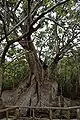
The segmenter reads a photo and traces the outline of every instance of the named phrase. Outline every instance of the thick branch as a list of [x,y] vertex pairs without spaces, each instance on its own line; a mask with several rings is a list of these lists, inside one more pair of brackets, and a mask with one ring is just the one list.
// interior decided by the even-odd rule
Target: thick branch
[[59,26],[64,29],[68,27],[65,27],[60,24],[55,20],[51,18],[44,18],[53,22]]
[[0,17],[3,23],[3,27],[6,38],[7,43],[8,41],[7,36],[6,25],[4,20],[1,14]]
[[[21,39],[26,37],[27,36],[28,37],[29,36],[41,26],[39,25],[37,25],[37,27],[32,29],[30,32],[26,32],[21,36],[13,40],[9,41],[8,42],[8,43],[4,49],[4,51],[1,58],[1,63],[4,63],[5,59],[5,56],[10,46],[11,45],[16,42],[19,42]],[[29,41],[28,40],[28,42],[29,42]]]
[[16,5],[14,9],[14,13],[16,11],[22,1],[23,0],[19,0]]
[[32,13],[32,18],[34,18],[34,16],[35,16],[37,12],[39,7],[42,5],[43,1],[43,0],[39,2],[34,6],[34,7],[31,13]]
[[8,50],[10,45],[8,43],[4,49],[4,51],[1,58],[1,66],[5,61],[5,56]]
[[[60,5],[61,5],[69,1],[70,0],[65,0],[67,1],[64,1],[60,3],[59,3],[56,5],[50,8],[44,12],[32,22],[31,27],[36,23],[37,23],[37,21],[41,19],[43,16],[44,18],[44,14],[45,15]],[[28,16],[24,16],[26,17],[24,18],[16,25],[7,33],[7,36],[11,34],[12,32],[13,31],[22,23],[28,18]],[[5,36],[1,38],[0,41],[0,42],[6,38]],[[33,13],[33,12],[34,11],[30,12]]]
[[[70,49],[75,46],[75,45],[74,46],[70,46],[70,44],[77,37],[77,35],[79,35],[80,34],[80,32],[77,33],[77,32],[75,36],[73,35],[73,37],[67,41],[67,43],[62,47],[61,50],[56,54],[55,58],[53,58],[53,60],[50,66],[50,67],[55,69],[58,62],[60,59],[62,59],[65,54]],[[74,33],[73,34],[74,34]]]
[[44,14],[45,15],[53,10],[57,7],[71,0],[67,0],[62,2],[61,2],[57,4],[54,6],[53,6],[44,12],[39,16],[35,19],[31,25],[32,27],[36,22],[37,24],[37,21],[41,19],[43,16],[44,18]]
[[78,35],[80,34],[80,32],[78,32],[78,33],[77,32],[75,36],[73,32],[73,35],[71,39],[68,39],[67,43],[61,48],[61,53],[68,47],[66,46],[70,46],[69,45],[77,36]]
[[[26,17],[24,18],[16,25],[7,33],[7,36],[11,34],[16,28],[28,18],[28,16],[24,16]],[[1,38],[0,41],[0,42],[6,38],[6,36],[5,36]]]
[[31,5],[30,6],[31,0],[28,0],[28,18],[29,28],[30,26],[31,21],[30,17]]

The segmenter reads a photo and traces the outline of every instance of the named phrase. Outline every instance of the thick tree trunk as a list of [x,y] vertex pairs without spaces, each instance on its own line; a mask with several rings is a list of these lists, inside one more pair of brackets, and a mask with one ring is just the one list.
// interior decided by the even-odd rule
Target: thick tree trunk
[[36,89],[35,87],[35,92],[37,95],[37,102],[41,101],[40,100],[40,96],[41,92],[40,94],[41,91],[40,91],[43,81],[43,69],[41,64],[37,55],[37,53],[33,44],[31,40],[31,39],[27,41],[25,40],[26,45],[25,43],[23,46],[23,41],[20,41],[20,43],[27,52],[28,51],[27,53],[26,51],[27,60],[28,61],[31,73],[31,75],[29,83],[31,85],[32,82],[33,84],[33,80],[35,82],[36,86],[35,85]]
[[[30,71],[30,75],[28,85],[26,83],[23,85],[19,86],[19,88],[15,92],[13,96],[15,96],[10,100],[12,105],[12,103],[13,103],[17,105],[27,106],[30,105],[35,106],[33,105],[38,106],[48,106],[52,105],[53,101],[57,94],[57,90],[58,86],[57,85],[57,81],[56,83],[52,77],[53,81],[50,81],[48,73],[49,73],[48,71],[48,67],[46,70],[44,69],[43,68],[42,64],[41,64],[37,54],[37,52],[32,42],[31,43],[31,39],[30,41],[25,41],[26,44],[23,46],[23,45],[20,41],[20,45],[21,43],[22,45],[26,52],[26,58],[29,64]],[[24,90],[25,86],[26,88],[24,92]],[[9,100],[8,103],[10,103]],[[53,71],[53,68],[52,69]]]
[[49,77],[50,81],[55,81],[56,79],[55,78],[56,70],[58,62],[57,60],[56,63],[54,58],[50,66],[50,72]]
[[[15,99],[14,104],[26,106],[27,105],[32,105],[47,106],[51,105],[51,103],[57,94],[57,90],[58,86],[57,87],[57,82],[55,82],[53,71],[54,71],[56,67],[58,62],[55,62],[55,60],[57,59],[53,60],[51,67],[50,73],[48,76],[49,71],[48,73],[48,67],[45,71],[45,69],[43,69],[43,65],[41,64],[37,54],[37,52],[34,46],[32,41],[31,40],[31,39],[27,41],[26,39],[21,41],[20,42],[20,43],[25,50],[26,52],[26,58],[29,64],[30,72],[29,82],[27,87],[26,88],[25,97],[19,90],[19,88],[14,94],[14,98],[12,99]],[[22,90],[20,91],[24,91],[24,86],[23,86]],[[0,81],[2,78],[2,76],[0,76],[1,77]],[[51,78],[51,82],[50,80],[49,78]],[[15,94],[19,94],[19,98],[18,95]]]
[[[30,82],[29,86],[30,84],[29,90],[28,90],[29,94],[27,92],[28,99],[29,98],[28,100],[32,101],[31,104],[32,105],[34,105],[34,103],[36,103],[35,105],[39,105],[40,105],[40,106],[44,104],[45,105],[49,106],[50,102],[50,99],[52,95],[52,100],[55,96],[56,93],[57,95],[57,87],[58,87],[56,82],[54,81],[51,82],[49,81],[48,68],[46,70],[44,69],[43,68],[42,64],[41,64],[37,54],[37,52],[31,40],[26,41],[28,40],[26,40],[25,44],[26,43],[23,47],[23,45],[22,43],[23,48],[27,51],[26,53],[28,64],[29,62],[29,65],[31,73],[30,81],[29,84]],[[34,99],[36,99],[35,96],[36,94],[37,98],[36,102],[34,102],[33,98]],[[25,101],[24,103],[21,105],[25,105]],[[53,67],[52,65],[52,69],[54,69]],[[28,95],[30,94],[31,92],[31,95]],[[23,101],[22,98],[21,101]],[[29,101],[28,104],[29,106]],[[21,42],[20,43],[21,45]]]

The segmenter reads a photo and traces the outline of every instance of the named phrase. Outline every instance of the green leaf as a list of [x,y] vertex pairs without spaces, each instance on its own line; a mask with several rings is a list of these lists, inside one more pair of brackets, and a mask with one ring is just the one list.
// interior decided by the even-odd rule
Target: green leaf
[[17,3],[18,0],[8,0],[10,4],[11,3],[13,4]]
[[58,29],[59,33],[62,33],[62,29],[60,28]]
[[28,6],[28,1],[27,0],[23,0],[23,7],[25,10]]

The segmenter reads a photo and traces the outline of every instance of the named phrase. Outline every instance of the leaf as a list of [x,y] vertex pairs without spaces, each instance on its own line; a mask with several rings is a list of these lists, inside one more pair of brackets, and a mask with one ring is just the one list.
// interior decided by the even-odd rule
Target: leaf
[[58,29],[59,33],[62,33],[62,29],[60,28]]
[[23,7],[25,10],[28,6],[28,1],[27,0],[23,0]]
[[17,38],[16,35],[12,34],[8,36],[8,39],[16,39]]
[[53,6],[53,1],[51,0],[44,0],[43,3],[45,5],[49,5],[49,7]]
[[9,3],[13,4],[17,3],[18,0],[8,0],[9,2]]

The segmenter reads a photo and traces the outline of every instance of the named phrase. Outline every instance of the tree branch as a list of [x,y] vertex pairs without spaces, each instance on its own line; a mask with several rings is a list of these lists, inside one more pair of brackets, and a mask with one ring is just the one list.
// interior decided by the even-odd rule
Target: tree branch
[[16,5],[13,11],[15,12],[19,6],[22,1],[23,0],[19,0]]
[[[11,34],[16,28],[28,18],[28,16],[25,16],[22,20],[11,29],[7,34],[7,36]],[[0,42],[6,38],[6,36],[5,36],[1,38],[0,41]]]
[[5,56],[8,50],[10,45],[8,43],[4,49],[1,59],[1,64],[0,62],[1,66],[5,61]]
[[[50,8],[44,12],[38,17],[33,21],[30,27],[31,29],[32,27],[36,22],[37,24],[37,21],[41,19],[43,16],[44,18],[44,14],[45,15],[60,5],[61,5],[69,1],[70,0],[67,0],[62,2],[60,3],[59,3],[56,5]],[[12,32],[13,31],[22,23],[29,17],[27,16],[25,16],[21,21],[10,30],[7,34],[7,36],[11,34]],[[0,42],[6,38],[5,36],[1,38],[0,41]],[[32,10],[31,14],[33,12]]]
[[32,13],[32,18],[34,18],[34,16],[35,16],[37,12],[39,7],[42,5],[43,1],[44,0],[40,1],[34,6],[34,7],[31,13]]
[[51,18],[46,18],[48,17],[44,18],[53,22],[59,26],[64,29],[68,27],[63,27],[62,25],[57,22],[55,22],[57,21]]
[[[80,32],[79,32],[77,33],[76,34],[76,35],[72,37],[72,38],[68,40],[66,44],[61,48],[60,55],[64,52],[64,50],[67,50],[68,51],[70,49],[67,49],[72,41],[77,37],[78,34],[79,36]],[[74,33],[73,32],[73,34],[74,34]],[[66,51],[65,51],[65,52],[66,52]]]
[[31,25],[32,27],[36,22],[37,24],[37,21],[41,19],[43,16],[44,18],[44,14],[45,15],[53,10],[57,7],[71,0],[66,0],[64,1],[59,3],[54,6],[53,6],[44,12],[39,16],[35,19]]
[[1,14],[0,13],[0,17],[3,23],[3,27],[6,38],[7,44],[8,42],[7,33],[6,29],[6,25],[4,20]]
[[[32,31],[26,32],[22,35],[16,39],[14,40],[9,41],[9,42],[4,49],[4,51],[2,55],[1,62],[2,63],[4,63],[5,59],[5,56],[11,44],[12,44],[19,41],[23,38],[30,35],[34,32],[34,30],[30,30]],[[36,17],[38,18],[34,20],[30,26],[31,29],[33,25],[39,20],[43,17],[44,17],[44,15],[48,13],[52,10],[56,8],[56,7],[65,3],[70,0],[65,0],[67,1],[64,1],[60,3],[59,3],[56,5],[52,7],[46,11],[42,13],[39,17]],[[19,22],[16,26],[14,26],[12,30],[8,32],[7,36],[14,30],[26,19],[27,19],[28,16],[25,16],[25,18]],[[0,38],[0,43],[4,38],[5,40],[5,35],[1,40]]]

